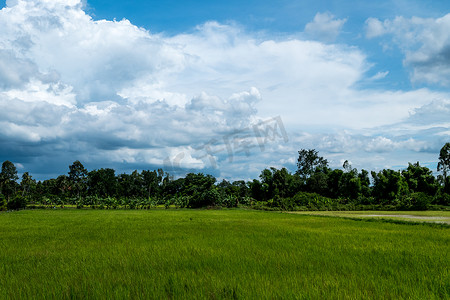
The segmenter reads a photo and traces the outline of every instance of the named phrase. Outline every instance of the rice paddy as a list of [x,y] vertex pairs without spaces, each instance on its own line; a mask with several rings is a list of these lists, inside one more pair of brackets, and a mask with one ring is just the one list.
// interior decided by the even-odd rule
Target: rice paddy
[[246,210],[108,210],[27,210],[0,214],[0,299],[122,299],[126,298],[145,299],[379,299],[448,299],[450,295],[450,231],[448,227],[425,225],[412,226],[377,221],[366,222],[350,219]]

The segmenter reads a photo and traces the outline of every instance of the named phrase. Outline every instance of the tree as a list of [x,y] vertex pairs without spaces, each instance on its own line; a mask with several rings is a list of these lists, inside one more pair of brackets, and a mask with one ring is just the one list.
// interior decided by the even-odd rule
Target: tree
[[447,143],[441,148],[439,158],[439,162],[437,166],[437,171],[442,171],[444,179],[444,182],[446,182],[447,174],[450,169],[450,143]]
[[358,175],[361,185],[361,194],[365,197],[369,197],[371,193],[370,183],[369,172],[366,170],[362,169],[360,173]]
[[398,200],[404,195],[408,194],[409,190],[407,183],[404,177],[402,176],[400,171],[396,171],[389,169],[384,169],[377,173],[373,171],[371,173],[373,180],[374,178],[373,194],[380,202],[385,200],[386,204],[392,204],[394,200]]
[[341,176],[339,185],[340,189],[340,196],[352,199],[356,199],[361,191],[361,182],[358,176],[358,172],[356,168],[354,170],[348,160],[346,160],[343,165],[345,171]]
[[242,180],[237,180],[239,181],[235,181],[232,183],[232,187],[233,193],[242,198],[248,196],[249,192],[248,186],[247,186],[246,182]]
[[[220,203],[219,202],[220,199],[216,198],[218,194],[215,186],[216,178],[211,175],[205,175],[202,173],[193,174],[195,173],[188,173],[184,179],[181,193],[183,196],[187,196],[191,197],[191,201],[189,202],[189,206],[193,208],[203,207],[208,206],[213,206]],[[211,193],[208,192],[211,191]]]
[[259,176],[261,180],[261,186],[264,200],[268,200],[272,198],[273,198],[274,191],[273,180],[273,172],[269,169],[264,169]]
[[117,182],[114,169],[106,168],[107,169],[94,170],[90,172],[89,171],[87,183],[88,191],[90,195],[103,197],[112,196],[116,195]]
[[65,198],[70,190],[71,189],[69,177],[65,175],[61,175],[56,178],[55,187],[57,190],[58,194],[61,198]]
[[353,171],[352,167],[349,161],[348,160],[344,160],[346,161],[343,164],[343,169],[344,169],[346,173],[348,173],[352,171]]
[[88,173],[80,161],[76,160],[73,164],[69,166],[69,174],[68,172],[70,182],[73,184],[77,193],[78,198],[82,197],[81,196],[81,192],[85,187],[87,179],[87,175]]
[[22,179],[20,185],[22,189],[22,196],[26,198],[35,187],[36,186],[36,182],[28,172],[26,172],[22,175]]
[[426,167],[419,166],[419,162],[413,164],[409,163],[408,168],[402,171],[402,174],[406,181],[408,185],[409,189],[412,193],[422,192],[427,194],[431,196],[434,196],[437,190],[437,185],[435,177],[432,175],[432,171]]
[[299,155],[297,165],[298,168],[296,174],[300,175],[305,181],[308,178],[318,169],[323,169],[328,167],[328,161],[322,157],[318,156],[318,152],[314,149],[305,150],[307,149],[303,149],[298,152]]
[[328,174],[327,179],[327,192],[325,196],[332,198],[338,198],[340,195],[341,187],[340,189],[341,177],[342,177],[344,173],[342,170],[338,169],[334,169]]
[[271,199],[277,196],[283,198],[295,195],[295,190],[294,177],[290,174],[286,168],[278,169],[272,167],[269,169],[265,169],[261,172],[260,177],[262,185],[265,200]]
[[2,169],[0,175],[0,183],[1,193],[6,196],[6,197],[9,202],[10,196],[14,194],[17,186],[17,184],[16,180],[18,180],[17,171],[15,165],[11,162],[7,160],[8,161],[4,161],[2,165]]
[[313,173],[311,175],[306,181],[306,187],[308,192],[316,193],[322,195],[326,195],[329,189],[328,184],[328,175],[330,171],[330,169],[326,167],[321,168],[317,167]]
[[128,197],[140,197],[144,195],[147,189],[144,185],[143,177],[136,169],[130,174],[121,174],[118,178],[118,185],[120,192],[121,196]]
[[251,197],[258,201],[260,201],[264,200],[264,192],[263,187],[260,181],[256,179],[254,179],[248,183]]
[[147,194],[147,198],[151,197],[152,193],[154,195],[159,194],[159,186],[162,180],[161,178],[156,171],[142,170],[141,174],[143,181]]

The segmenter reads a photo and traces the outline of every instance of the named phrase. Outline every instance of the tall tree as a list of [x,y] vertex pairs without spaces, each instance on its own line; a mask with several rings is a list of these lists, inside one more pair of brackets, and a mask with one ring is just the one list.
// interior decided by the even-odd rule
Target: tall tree
[[58,194],[61,198],[65,198],[70,190],[71,189],[69,177],[65,175],[61,175],[56,178],[55,186],[56,190],[57,188]]
[[69,171],[68,173],[70,182],[74,185],[76,192],[79,199],[81,197],[81,193],[85,187],[87,179],[87,175],[88,173],[81,162],[77,159],[73,164],[69,166]]
[[0,185],[1,193],[9,200],[10,196],[14,194],[16,189],[17,184],[16,180],[18,180],[17,170],[14,164],[11,162],[7,160],[8,161],[4,161],[2,165],[2,169],[0,175],[0,181],[1,187]]
[[374,181],[373,188],[373,195],[381,202],[386,202],[383,204],[392,204],[392,200],[399,199],[404,195],[408,193],[409,191],[408,185],[405,179],[402,175],[400,171],[396,171],[389,169],[384,169],[377,173],[372,170],[371,174]]
[[314,149],[305,150],[307,149],[303,149],[298,152],[299,155],[297,165],[298,168],[296,174],[300,175],[305,181],[308,178],[318,169],[323,169],[328,167],[328,161],[322,157],[319,156],[317,151]]
[[358,175],[361,185],[361,191],[362,195],[366,197],[370,196],[371,192],[370,182],[369,173],[367,170],[362,169],[360,173]]
[[26,172],[22,175],[22,179],[20,185],[22,189],[22,196],[25,197],[29,195],[31,191],[35,188],[36,184],[36,182],[28,172]]
[[343,169],[346,171],[341,176],[339,185],[340,189],[340,195],[347,198],[353,199],[357,198],[361,191],[361,182],[358,176],[358,170],[353,168],[348,160],[346,160],[343,165]]
[[94,195],[102,197],[110,196],[114,196],[116,194],[117,184],[117,180],[115,174],[115,170],[110,168],[102,169],[104,168],[98,170],[94,170],[88,173],[88,178],[87,182],[88,192],[90,195]]
[[439,162],[437,166],[437,171],[442,171],[444,179],[444,182],[446,182],[447,175],[450,170],[450,143],[447,143],[441,148],[439,158]]
[[433,197],[437,190],[437,185],[435,177],[433,175],[431,170],[426,167],[420,166],[419,161],[413,164],[409,163],[408,168],[402,171],[402,174],[406,181],[411,192],[423,192]]
[[146,190],[147,198],[152,197],[150,196],[155,195],[159,194],[159,187],[161,180],[158,175],[157,171],[142,170],[141,174],[143,181],[144,186]]
[[217,179],[211,175],[206,175],[202,173],[198,173],[196,174],[192,173],[188,173],[185,178],[183,184],[182,191],[183,195],[191,197],[191,202],[190,200],[189,206],[194,208],[197,207],[202,207],[210,205],[215,205],[217,200],[219,200],[211,196],[214,195],[207,192],[211,191],[216,191],[215,183]]

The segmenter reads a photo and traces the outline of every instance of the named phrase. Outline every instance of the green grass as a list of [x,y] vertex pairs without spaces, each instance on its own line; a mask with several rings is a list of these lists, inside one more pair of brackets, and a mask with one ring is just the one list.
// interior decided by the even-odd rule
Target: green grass
[[429,226],[410,226],[380,222],[362,222],[348,219],[245,210],[152,210],[148,211],[126,210],[31,210],[0,214],[0,299],[122,299],[126,298],[143,299],[153,298],[160,299],[349,299],[448,299],[450,295],[449,229]]

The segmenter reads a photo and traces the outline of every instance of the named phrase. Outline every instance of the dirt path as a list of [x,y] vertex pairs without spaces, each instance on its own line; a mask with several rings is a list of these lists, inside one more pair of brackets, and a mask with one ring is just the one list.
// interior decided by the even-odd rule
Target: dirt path
[[290,212],[293,213],[313,215],[331,216],[338,217],[347,217],[370,218],[383,218],[387,219],[390,218],[395,219],[400,218],[406,220],[427,222],[438,223],[443,223],[450,224],[450,217],[444,216],[426,216],[406,214],[365,214],[336,212],[327,213],[301,212]]
[[395,218],[414,219],[424,221],[430,221],[450,224],[450,218],[448,217],[434,216],[427,216],[407,215],[403,215],[399,214],[395,215],[396,214],[388,215],[370,214],[367,214],[363,215],[357,215],[360,217],[372,217]]

